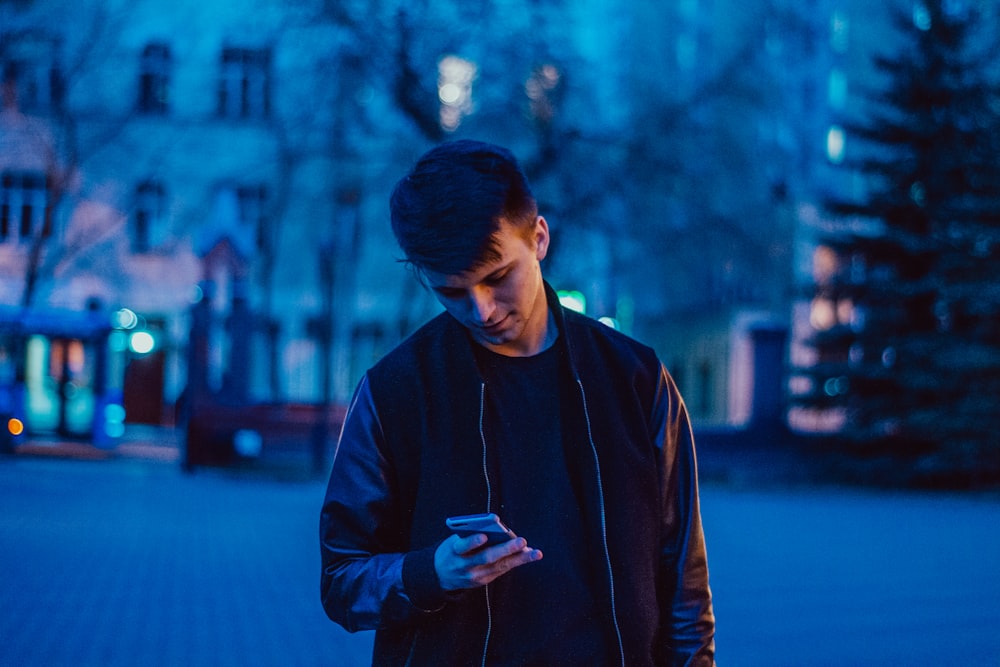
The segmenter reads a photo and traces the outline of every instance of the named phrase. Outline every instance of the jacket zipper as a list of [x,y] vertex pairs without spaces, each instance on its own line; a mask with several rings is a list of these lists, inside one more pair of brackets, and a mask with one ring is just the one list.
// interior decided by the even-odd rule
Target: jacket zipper
[[[576,381],[580,391],[588,435],[588,440],[594,460],[597,479],[600,523],[603,549],[609,585],[612,623],[615,633],[621,665],[625,667],[623,642],[617,614],[613,570],[611,564],[607,535],[607,519],[599,456],[593,438],[586,393],[581,380],[577,376]],[[481,381],[480,394],[479,431],[482,449],[482,466],[487,494],[486,512],[491,511],[492,491],[488,468],[487,444],[484,431],[485,394],[486,384]],[[487,617],[487,626],[483,646],[481,665],[485,667],[492,627],[492,614],[489,593],[489,584],[484,587]]]
[[[480,393],[479,430],[482,448],[482,468],[487,492],[486,507],[485,511],[490,513],[492,502],[492,491],[488,468],[487,444],[484,431],[485,394],[486,386],[485,382],[481,382]],[[484,587],[487,621],[480,666],[486,667],[489,644],[492,628],[492,614],[489,590],[489,583]]]
[[609,586],[612,623],[615,631],[621,665],[625,667],[625,661],[622,635],[617,615],[615,593],[614,579],[609,550],[607,534],[607,522],[605,502],[599,456],[593,438],[586,393],[581,380],[578,376],[576,379],[581,395],[586,423],[589,443],[594,460],[597,478],[600,523],[602,539],[602,544],[607,572]]
[[410,667],[413,663],[416,651],[416,644],[419,636],[419,632],[415,632],[412,638],[409,651],[405,662],[403,667]]
[[[481,381],[480,394],[480,405],[478,426],[482,449],[482,469],[487,493],[486,512],[491,511],[492,497],[492,490],[488,467],[487,446],[484,429],[485,393],[486,383]],[[484,587],[487,619],[487,625],[483,645],[481,660],[481,666],[486,667],[486,663],[492,626],[492,616],[489,592],[489,585]],[[410,665],[414,657],[417,638],[416,633],[411,643],[410,651],[405,664]]]

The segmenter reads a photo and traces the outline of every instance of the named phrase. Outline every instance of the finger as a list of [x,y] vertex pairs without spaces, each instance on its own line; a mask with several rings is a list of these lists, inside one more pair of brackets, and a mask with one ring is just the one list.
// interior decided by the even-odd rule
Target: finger
[[464,556],[470,552],[480,549],[487,543],[488,539],[485,534],[476,534],[464,538],[456,536],[452,536],[452,547],[455,554]]
[[483,550],[484,562],[492,562],[521,552],[528,548],[526,539],[519,537],[515,537],[500,544]]
[[522,551],[527,548],[526,541],[522,538],[514,538],[501,544],[492,546],[485,546],[485,542],[477,547],[471,549],[461,555],[469,560],[469,565],[473,567],[477,566],[488,565],[514,554]]
[[441,543],[434,554],[434,567],[443,590],[459,590],[478,586],[470,570],[476,565],[481,546],[486,540],[485,535],[475,535],[464,538],[452,534]]
[[539,560],[543,557],[543,551],[525,546],[524,548],[500,559],[497,563],[503,563],[508,569]]
[[543,559],[543,554],[541,550],[526,547],[497,559],[472,567],[469,572],[471,580],[478,585],[485,585],[506,573],[516,568]]

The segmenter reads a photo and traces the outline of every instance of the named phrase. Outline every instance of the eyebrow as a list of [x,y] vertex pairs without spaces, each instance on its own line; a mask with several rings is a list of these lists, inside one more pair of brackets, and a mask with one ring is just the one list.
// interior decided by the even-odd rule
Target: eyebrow
[[[498,278],[506,271],[510,270],[515,260],[513,260],[497,268],[493,271],[485,276],[478,282],[482,282]],[[463,290],[464,288],[445,285],[432,285],[430,286],[433,291],[443,294],[455,290]]]

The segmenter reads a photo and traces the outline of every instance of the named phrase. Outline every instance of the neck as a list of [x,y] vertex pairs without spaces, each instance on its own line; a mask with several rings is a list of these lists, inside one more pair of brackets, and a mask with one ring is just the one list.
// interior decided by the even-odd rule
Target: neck
[[554,315],[546,303],[546,316],[542,328],[537,332],[536,337],[530,344],[525,347],[523,356],[532,356],[540,353],[548,349],[554,344],[558,337],[559,332],[556,323]]
[[545,332],[541,345],[537,352],[539,352],[546,350],[554,344],[558,337],[558,330],[553,312],[547,308],[547,315]]

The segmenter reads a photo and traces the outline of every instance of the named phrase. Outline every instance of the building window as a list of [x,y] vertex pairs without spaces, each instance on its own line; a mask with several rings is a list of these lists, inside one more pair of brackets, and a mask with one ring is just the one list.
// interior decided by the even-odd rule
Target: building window
[[61,76],[56,66],[51,63],[51,58],[25,59],[14,57],[0,62],[4,92],[3,106],[16,108],[23,111],[38,112],[47,111],[58,106],[61,96]]
[[146,253],[163,241],[166,201],[165,191],[161,183],[152,180],[140,182],[136,188],[133,216],[132,250],[136,253]]
[[0,242],[13,241],[28,241],[40,233],[44,239],[51,235],[52,218],[46,178],[42,172],[4,172],[0,177]]
[[200,233],[198,242],[199,252],[205,253],[223,240],[228,240],[243,258],[253,257],[257,253],[271,257],[275,251],[275,240],[271,238],[269,222],[266,215],[268,195],[267,189],[263,184],[222,184],[215,193],[214,211],[211,215],[211,224],[206,226]]
[[267,222],[265,212],[265,206],[267,198],[267,188],[262,185],[246,185],[235,188],[239,210],[239,219],[246,229],[252,230],[258,250],[271,250],[267,235]]
[[162,43],[150,43],[143,49],[140,65],[139,92],[138,109],[143,112],[153,114],[165,114],[168,109],[171,66],[171,55],[169,46]]
[[226,48],[222,51],[218,103],[218,113],[223,118],[264,118],[268,116],[270,104],[269,93],[269,79],[271,56],[270,49],[256,49]]

